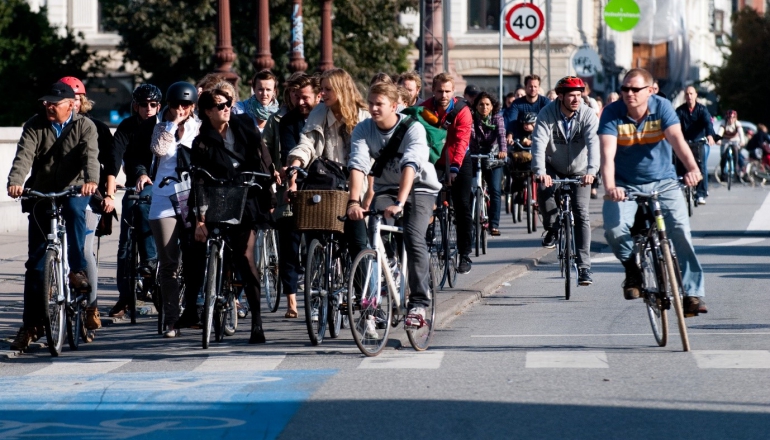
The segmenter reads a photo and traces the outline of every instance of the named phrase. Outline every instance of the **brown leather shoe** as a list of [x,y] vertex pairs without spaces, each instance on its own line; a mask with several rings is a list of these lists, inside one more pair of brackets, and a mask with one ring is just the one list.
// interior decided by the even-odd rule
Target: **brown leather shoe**
[[81,293],[91,293],[91,287],[88,281],[88,278],[84,270],[77,272],[70,272],[69,277],[69,281],[70,287]]
[[88,330],[93,330],[98,329],[102,327],[99,311],[98,311],[97,307],[88,307],[86,310],[86,314],[85,325]]
[[10,348],[12,350],[24,351],[28,348],[33,339],[36,334],[36,332],[34,328],[21,327],[18,332],[13,342],[11,343]]

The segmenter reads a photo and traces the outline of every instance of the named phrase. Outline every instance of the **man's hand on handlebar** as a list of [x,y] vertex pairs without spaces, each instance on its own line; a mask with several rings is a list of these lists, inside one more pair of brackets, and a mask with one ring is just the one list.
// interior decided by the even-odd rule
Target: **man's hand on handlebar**
[[194,235],[195,240],[199,242],[204,242],[206,241],[208,236],[208,232],[204,222],[197,222]]
[[697,170],[693,171],[688,171],[683,177],[684,184],[690,187],[695,187],[703,178],[701,172]]
[[403,208],[394,204],[394,205],[387,207],[384,211],[384,217],[387,219],[394,218],[398,218],[399,215],[403,212]]
[[23,192],[23,187],[18,185],[11,185],[13,186],[8,186],[8,196],[12,198],[18,198],[22,196]]
[[596,176],[592,175],[585,175],[580,178],[582,186],[586,186],[591,185],[594,181]]
[[145,185],[152,185],[153,183],[151,179],[146,175],[143,175],[139,176],[136,182],[136,188],[137,192],[139,192],[143,191]]
[[553,185],[552,178],[550,175],[544,174],[540,174],[536,176],[536,180],[541,183],[542,183],[544,187],[549,187]]
[[626,192],[623,188],[619,188],[607,188],[604,196],[605,200],[610,200],[616,202],[620,202],[626,200]]
[[89,182],[82,185],[81,190],[81,195],[84,196],[88,196],[92,195],[96,192],[97,188],[97,183],[93,182]]
[[356,204],[353,204],[347,208],[347,216],[349,220],[356,221],[363,220],[365,216],[364,215],[365,211],[361,206]]

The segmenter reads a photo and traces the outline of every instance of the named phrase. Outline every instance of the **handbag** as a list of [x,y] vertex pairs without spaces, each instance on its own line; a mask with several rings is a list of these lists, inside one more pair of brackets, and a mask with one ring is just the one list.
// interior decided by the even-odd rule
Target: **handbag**
[[347,179],[346,168],[339,164],[331,160],[319,156],[310,164],[307,170],[308,174],[303,183],[301,190],[338,190],[342,191],[346,190],[347,184]]
[[173,188],[175,193],[170,196],[170,199],[173,207],[176,214],[183,223],[185,228],[192,228],[192,223],[189,218],[189,210],[188,201],[191,189],[191,180],[188,172],[182,172],[180,175],[180,182],[174,184]]

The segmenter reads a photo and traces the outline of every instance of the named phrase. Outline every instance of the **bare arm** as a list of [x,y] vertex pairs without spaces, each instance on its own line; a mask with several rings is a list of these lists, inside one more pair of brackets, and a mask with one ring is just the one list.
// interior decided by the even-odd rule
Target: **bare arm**
[[625,191],[621,188],[616,188],[615,177],[615,165],[614,161],[617,150],[617,137],[612,135],[599,135],[601,150],[601,171],[606,195],[610,200],[618,202],[625,199]]
[[353,168],[350,172],[349,183],[349,199],[347,211],[348,218],[352,220],[362,220],[364,217],[364,210],[360,203],[361,192],[363,187],[363,180],[366,176],[359,170]]

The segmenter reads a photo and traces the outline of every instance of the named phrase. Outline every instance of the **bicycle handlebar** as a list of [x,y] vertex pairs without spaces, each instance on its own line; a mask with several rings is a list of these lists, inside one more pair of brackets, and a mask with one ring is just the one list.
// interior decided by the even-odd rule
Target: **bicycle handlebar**
[[579,179],[575,179],[568,178],[564,179],[552,179],[552,183],[559,183],[568,184],[573,183],[578,184],[583,182]]
[[[363,212],[365,218],[366,217],[374,215],[380,216],[384,216],[385,212],[384,210],[379,210],[371,209]],[[343,216],[338,216],[337,219],[342,222],[348,221],[348,217],[349,216],[345,215]],[[394,218],[395,219],[400,219],[403,215],[403,210],[397,214]]]
[[80,196],[82,186],[70,186],[59,192],[44,193],[37,191],[29,189],[24,190],[22,198],[55,198],[67,196]]
[[[638,199],[648,199],[657,198],[659,194],[673,190],[677,190],[681,188],[681,184],[678,182],[669,186],[659,190],[647,193],[638,191],[628,191],[627,189],[623,188],[626,193],[626,197],[623,201],[635,201]],[[612,200],[606,195],[604,195],[603,198],[605,200]]]
[[495,160],[497,156],[493,153],[489,153],[487,154],[471,154],[471,158],[474,159],[484,159]]
[[289,177],[289,178],[296,173],[302,174],[304,176],[302,177],[307,177],[308,173],[302,168],[298,166],[289,166],[291,167],[287,167],[286,172],[287,177]]

